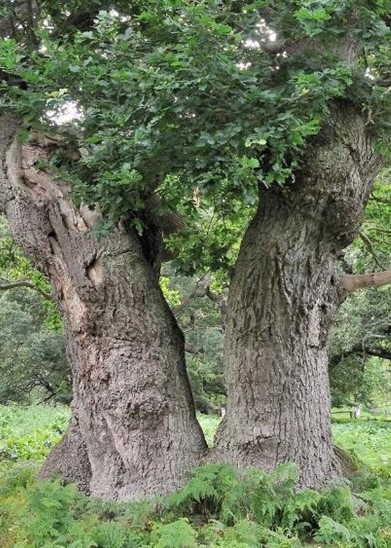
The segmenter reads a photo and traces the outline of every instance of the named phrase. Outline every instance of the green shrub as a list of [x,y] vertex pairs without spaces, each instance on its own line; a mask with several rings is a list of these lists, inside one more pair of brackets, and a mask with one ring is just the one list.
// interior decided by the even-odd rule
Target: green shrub
[[40,405],[33,405],[26,407],[12,405],[8,406],[0,406],[0,463],[6,461],[15,461],[13,462],[32,460],[42,461],[47,455],[52,447],[60,441],[63,434],[66,431],[70,416],[69,408],[62,406],[47,407]]
[[158,548],[194,548],[198,546],[196,541],[197,535],[195,530],[191,526],[186,518],[180,518],[177,520],[166,524],[156,523],[152,536],[152,545]]

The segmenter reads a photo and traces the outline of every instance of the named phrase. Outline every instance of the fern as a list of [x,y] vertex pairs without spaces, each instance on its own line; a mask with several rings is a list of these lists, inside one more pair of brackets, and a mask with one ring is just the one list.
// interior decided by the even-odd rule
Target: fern
[[196,548],[198,545],[196,541],[197,534],[192,528],[186,518],[181,518],[171,523],[165,524],[158,524],[155,526],[152,538],[153,543],[152,545],[156,548]]
[[311,490],[304,490],[293,493],[291,497],[287,498],[286,503],[283,508],[281,520],[281,525],[289,529],[298,528],[301,533],[307,532],[313,528],[316,521],[316,517],[318,505],[321,499],[321,495],[319,492]]
[[332,518],[337,521],[347,521],[353,518],[355,514],[354,509],[354,500],[351,491],[348,486],[341,486],[337,487],[333,487],[324,493],[320,501],[318,508],[318,513],[319,517],[325,515]]
[[36,481],[36,478],[40,467],[35,463],[17,463],[12,466],[8,467],[7,471],[3,474],[1,474],[0,491],[0,497],[5,497],[25,489]]
[[373,491],[361,493],[359,496],[360,498],[368,503],[373,511],[383,520],[386,522],[391,523],[391,501],[386,499],[384,495],[384,491],[379,489],[374,489]]
[[232,489],[236,482],[237,470],[230,466],[217,464],[209,464],[195,470],[193,476],[185,487],[167,499],[165,506],[168,510],[173,508],[186,514],[197,512],[210,515],[209,517],[217,516],[221,508],[225,495]]
[[96,501],[81,494],[72,486],[64,486],[58,481],[36,484],[34,467],[15,466],[0,479],[0,546],[20,548],[56,547],[83,548],[145,548],[149,546],[159,548],[182,547],[243,548],[263,546],[271,548],[297,547],[317,543],[322,545],[346,548],[391,548],[391,479],[384,476],[375,481],[372,477],[361,479],[359,485],[366,487],[362,493],[353,492],[350,485],[335,486],[321,492],[295,489],[297,471],[290,465],[285,465],[268,474],[255,470],[242,470],[227,466],[214,464],[199,468],[185,487],[170,497],[139,503],[121,503]]
[[80,497],[75,486],[71,485],[65,487],[56,481],[37,484],[29,493],[27,506],[21,520],[25,528],[29,530],[32,542],[39,546],[43,546],[49,541],[56,539],[66,530],[71,526],[73,518],[71,512],[71,507],[77,502]]
[[92,530],[90,534],[95,546],[99,548],[123,548],[125,544],[127,537],[127,531],[124,525],[114,522],[100,523]]
[[327,545],[334,545],[339,547],[344,548],[352,547],[353,538],[351,533],[347,527],[342,524],[335,521],[331,518],[327,516],[323,516],[319,522],[319,528],[318,532],[314,535],[314,539],[319,542],[325,543]]

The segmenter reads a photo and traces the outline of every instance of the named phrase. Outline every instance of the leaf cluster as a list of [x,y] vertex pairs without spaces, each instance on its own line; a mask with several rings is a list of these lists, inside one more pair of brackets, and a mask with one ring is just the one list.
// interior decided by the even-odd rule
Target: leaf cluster
[[[54,27],[36,31],[42,51],[26,52],[22,43],[10,38],[0,46],[0,64],[8,72],[17,74],[28,84],[27,91],[4,83],[3,107],[12,107],[23,113],[26,123],[55,125],[53,117],[71,104],[78,111],[77,132],[83,154],[77,161],[58,161],[80,196],[89,203],[99,202],[104,213],[116,221],[125,216],[138,217],[150,193],[161,187],[175,205],[186,204],[190,210],[196,188],[205,206],[226,217],[231,214],[229,204],[238,200],[253,204],[259,184],[284,184],[291,179],[307,139],[317,133],[332,101],[347,97],[363,105],[377,125],[376,104],[389,101],[376,82],[386,70],[384,61],[389,47],[389,30],[385,16],[388,7],[384,1],[354,3],[350,1],[245,2],[239,10],[236,2],[145,1],[137,8],[132,4],[98,12],[89,27],[62,34],[57,9],[43,5],[43,14],[47,9]],[[374,79],[365,78],[365,68],[345,60],[334,46],[349,37],[355,36],[360,51],[367,51]],[[272,31],[284,45],[280,53],[270,53]],[[174,177],[169,191],[166,182],[168,177]],[[75,14],[81,7],[74,5]]]

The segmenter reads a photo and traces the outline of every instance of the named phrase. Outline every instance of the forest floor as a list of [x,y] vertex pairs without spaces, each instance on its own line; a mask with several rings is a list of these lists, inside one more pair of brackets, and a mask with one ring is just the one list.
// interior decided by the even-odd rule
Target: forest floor
[[[94,501],[80,494],[71,486],[65,487],[58,481],[40,485],[36,480],[37,470],[52,446],[58,443],[67,426],[71,411],[67,407],[0,405],[0,548],[61,547],[82,548],[124,548],[128,547],[187,548],[208,546],[222,548],[238,548],[265,546],[273,548],[312,546],[391,548],[391,422],[388,417],[365,415],[356,420],[350,420],[348,413],[334,413],[333,418],[333,432],[335,443],[350,452],[361,470],[352,482],[332,486],[321,493],[309,490],[298,492],[294,489],[296,472],[293,466],[285,465],[269,476],[258,471],[244,472],[221,465],[210,465],[197,470],[193,479],[177,494],[154,503],[124,505]],[[221,417],[198,415],[208,443],[211,444]]]

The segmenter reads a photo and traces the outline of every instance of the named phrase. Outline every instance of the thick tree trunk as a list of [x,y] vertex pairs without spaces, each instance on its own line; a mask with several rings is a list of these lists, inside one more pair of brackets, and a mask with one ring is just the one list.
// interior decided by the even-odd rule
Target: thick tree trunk
[[311,142],[295,181],[284,188],[262,189],[260,195],[260,205],[243,241],[230,288],[225,354],[228,402],[226,415],[217,434],[216,458],[242,466],[256,466],[268,470],[283,462],[292,461],[298,466],[301,486],[318,486],[341,473],[341,461],[336,457],[331,440],[327,349],[330,323],[344,293],[338,282],[335,270],[336,259],[341,250],[350,243],[358,230],[373,179],[379,169],[379,163],[372,153],[364,122],[359,114],[346,104],[336,106],[332,118],[319,136]]
[[67,185],[54,180],[49,174],[35,167],[49,158],[57,143],[40,138],[26,145],[19,145],[14,141],[15,122],[3,118],[0,142],[0,209],[6,212],[15,240],[50,279],[58,299],[65,324],[67,347],[74,378],[73,421],[67,436],[47,461],[43,476],[59,469],[67,479],[77,481],[84,489],[101,498],[126,500],[173,491],[183,484],[190,470],[201,461],[205,448],[203,434],[196,420],[184,362],[184,343],[183,336],[161,293],[152,269],[145,259],[137,234],[123,229],[98,240],[91,229],[96,215],[86,208],[77,209],[72,202]]

